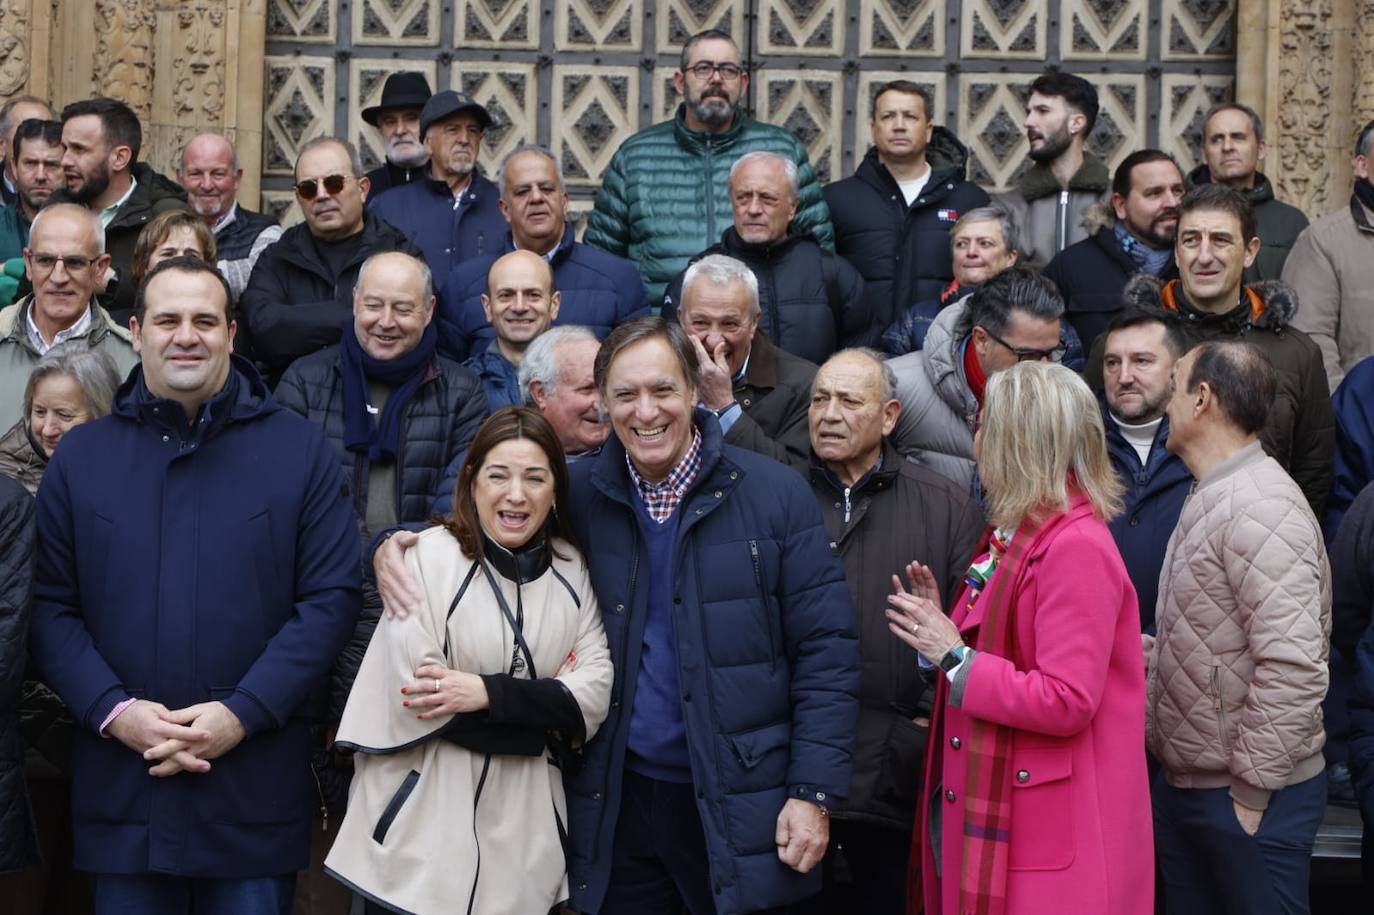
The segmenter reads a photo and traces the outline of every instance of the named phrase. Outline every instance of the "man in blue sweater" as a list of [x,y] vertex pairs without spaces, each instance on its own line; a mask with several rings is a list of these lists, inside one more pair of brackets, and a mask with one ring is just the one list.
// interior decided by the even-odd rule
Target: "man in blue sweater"
[[[572,466],[572,521],[586,555],[616,670],[609,717],[567,778],[570,908],[607,915],[676,915],[683,910],[730,915],[770,911],[802,900],[821,891],[820,861],[829,842],[829,807],[848,793],[857,714],[858,654],[853,602],[814,497],[800,475],[768,458],[724,444],[716,415],[698,406],[702,367],[684,329],[660,318],[642,318],[611,331],[597,355],[594,378],[613,431],[598,457]],[[397,534],[378,551],[374,562],[384,600],[396,610],[414,604]]]

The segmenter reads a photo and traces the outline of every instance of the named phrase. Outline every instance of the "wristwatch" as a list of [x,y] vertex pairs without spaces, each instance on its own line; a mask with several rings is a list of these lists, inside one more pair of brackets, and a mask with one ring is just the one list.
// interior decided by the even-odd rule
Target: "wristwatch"
[[963,661],[968,647],[964,645],[954,645],[938,660],[937,665],[942,672],[948,674],[955,670]]

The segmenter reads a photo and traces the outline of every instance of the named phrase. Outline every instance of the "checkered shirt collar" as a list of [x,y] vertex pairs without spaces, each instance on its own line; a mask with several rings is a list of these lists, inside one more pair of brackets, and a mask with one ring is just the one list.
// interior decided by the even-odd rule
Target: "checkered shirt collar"
[[645,505],[647,512],[654,521],[661,524],[667,521],[677,508],[699,472],[702,463],[700,430],[694,426],[692,443],[687,453],[662,482],[657,484],[645,481],[637,471],[626,451],[626,463],[631,477]]

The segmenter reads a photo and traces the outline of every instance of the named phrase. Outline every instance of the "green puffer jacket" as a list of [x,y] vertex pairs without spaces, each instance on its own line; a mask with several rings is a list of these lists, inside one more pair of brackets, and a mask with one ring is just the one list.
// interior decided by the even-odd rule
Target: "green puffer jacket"
[[827,206],[804,145],[786,130],[739,114],[729,131],[719,134],[689,131],[684,119],[684,106],[680,106],[674,119],[654,125],[626,140],[612,158],[590,217],[583,241],[632,261],[640,272],[650,301],[661,302],[666,285],[702,250],[715,244],[726,227],[734,223],[728,185],[730,166],[746,153],[767,150],[789,157],[799,166],[800,203],[792,224],[798,231],[811,230],[826,250],[834,250],[834,235]]

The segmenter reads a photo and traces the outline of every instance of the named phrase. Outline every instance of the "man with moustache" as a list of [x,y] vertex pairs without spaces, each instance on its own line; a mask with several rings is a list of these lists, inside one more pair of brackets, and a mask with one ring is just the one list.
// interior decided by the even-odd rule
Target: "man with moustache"
[[385,81],[379,103],[362,109],[360,115],[365,122],[378,130],[384,144],[384,163],[367,173],[373,197],[391,188],[401,186],[426,176],[430,153],[420,138],[419,120],[423,107],[433,94],[424,75],[418,72],[404,71],[390,74]]
[[1109,457],[1124,488],[1123,511],[1108,523],[1139,599],[1142,632],[1154,634],[1156,601],[1165,550],[1193,481],[1192,474],[1177,455],[1168,450],[1169,423],[1166,410],[1171,395],[1173,367],[1189,345],[1178,316],[1163,311],[1128,309],[1115,316],[1104,335],[1102,407]]
[[701,250],[717,242],[730,220],[729,172],[734,162],[747,152],[765,150],[791,158],[799,173],[799,206],[793,222],[798,231],[811,231],[826,250],[833,250],[834,241],[829,212],[804,145],[785,129],[756,121],[745,114],[744,103],[750,77],[741,62],[740,50],[729,34],[716,28],[695,34],[684,44],[672,83],[683,100],[674,118],[643,130],[626,140],[612,157],[588,221],[584,241],[633,262],[641,274],[649,302],[661,302],[666,285]]
[[1091,236],[1061,251],[1043,271],[1058,287],[1065,303],[1065,318],[1074,327],[1085,351],[1091,353],[1097,340],[1122,304],[1122,293],[1130,277],[1138,273],[1167,279],[1177,274],[1173,256],[1179,203],[1186,189],[1182,172],[1171,157],[1159,150],[1147,149],[1134,152],[1123,160],[1113,175],[1111,205],[1116,221],[1095,230]]
[[309,141],[299,152],[295,168],[295,193],[305,221],[286,230],[279,241],[264,250],[252,272],[240,302],[244,328],[249,333],[251,349],[272,385],[295,359],[338,342],[345,323],[352,312],[353,291],[359,268],[370,256],[386,251],[400,251],[417,256],[422,253],[397,229],[363,209],[370,188],[355,147],[345,139],[322,137]]
[[240,298],[254,266],[264,250],[282,236],[282,229],[272,217],[242,207],[236,200],[243,174],[236,152],[227,139],[218,134],[207,133],[196,136],[185,147],[178,163],[177,180],[187,193],[190,207],[210,228],[215,237],[218,268],[228,281],[235,303]]
[[31,119],[50,121],[54,119],[54,112],[46,102],[32,95],[18,95],[7,100],[0,108],[0,206],[14,206],[18,196],[13,163],[13,135],[21,123]]
[[499,208],[510,225],[501,249],[488,255],[472,257],[455,267],[440,288],[437,316],[440,352],[454,359],[465,359],[487,347],[495,332],[486,318],[481,301],[490,267],[502,254],[517,250],[528,251],[547,259],[553,271],[555,288],[560,292],[560,306],[556,323],[584,326],[603,339],[616,324],[649,314],[642,281],[632,262],[576,240],[575,228],[567,221],[568,200],[561,167],[555,156],[543,147],[525,144],[508,153],[502,161],[496,182],[501,192]]
[[996,200],[1007,208],[1021,230],[1023,260],[1031,266],[1043,266],[1066,247],[1086,239],[1089,233],[1084,220],[1091,206],[1109,203],[1111,178],[1107,165],[1085,147],[1099,112],[1097,89],[1082,77],[1059,70],[1049,70],[1031,84],[1024,124],[1031,165],[1018,180],[1015,190],[999,196]]
[[1362,127],[1355,144],[1353,193],[1345,206],[1317,220],[1297,238],[1283,272],[1283,281],[1293,287],[1302,305],[1293,324],[1309,334],[1321,349],[1329,385],[1334,390],[1357,363],[1374,353],[1374,120]]
[[893,575],[906,579],[909,562],[925,565],[942,598],[949,599],[956,591],[985,524],[978,506],[950,480],[900,455],[888,440],[902,407],[895,396],[896,380],[889,365],[874,350],[852,349],[836,353],[816,372],[808,415],[811,456],[809,479],[830,540],[840,554],[856,611],[861,671],[853,774],[847,799],[836,807],[831,823],[832,841],[824,861],[824,911],[831,914],[903,912],[907,866],[917,808],[933,692],[908,653],[893,651],[885,613]]
[[138,363],[128,330],[114,322],[96,298],[99,281],[108,264],[98,217],[78,205],[50,203],[35,216],[24,258],[26,271],[33,284],[33,292],[0,311],[0,428],[8,428],[23,416],[23,397],[30,373],[40,358],[56,345],[71,340],[83,340],[90,349],[105,350],[113,359],[122,377]]
[[403,232],[421,251],[434,276],[446,279],[453,268],[468,259],[501,249],[507,228],[500,209],[498,188],[481,173],[478,163],[484,131],[494,123],[485,108],[461,93],[448,90],[433,95],[421,111],[418,134],[431,155],[428,175],[370,200],[369,211]]
[[1334,418],[1320,351],[1312,339],[1291,324],[1299,304],[1290,288],[1274,281],[1248,285],[1243,282],[1243,270],[1252,264],[1260,247],[1253,211],[1242,194],[1224,185],[1207,184],[1191,189],[1178,204],[1178,229],[1175,254],[1180,277],[1166,282],[1142,273],[1130,281],[1122,297],[1126,305],[1164,310],[1178,316],[1190,341],[1241,339],[1262,351],[1274,367],[1278,388],[1258,436],[1265,449],[1302,489],[1314,514],[1320,517],[1331,487],[1334,443]]
[[[20,257],[27,243],[31,224],[40,209],[62,183],[61,159],[63,152],[61,142],[61,124],[54,121],[31,120],[23,122],[16,129],[10,146],[13,169],[17,196],[13,205],[0,207],[0,262]],[[0,305],[9,304],[18,286],[17,280],[6,273],[0,280]],[[10,286],[7,296],[6,279]]]
[[186,195],[180,186],[137,159],[142,146],[142,128],[135,113],[121,101],[102,97],[72,103],[62,110],[64,189],[55,194],[56,199],[84,205],[99,217],[105,232],[105,252],[111,257],[102,286],[101,300],[116,322],[126,326],[132,314],[135,292],[131,273],[135,246],[145,223],[161,212],[186,208]]
[[561,298],[554,286],[553,273],[547,261],[532,252],[515,251],[503,256],[493,263],[488,273],[487,290],[481,297],[484,312],[495,333],[491,343],[471,357],[465,364],[479,374],[491,412],[512,405],[523,405],[526,399],[517,375],[525,352],[534,339],[547,330],[559,313]]

